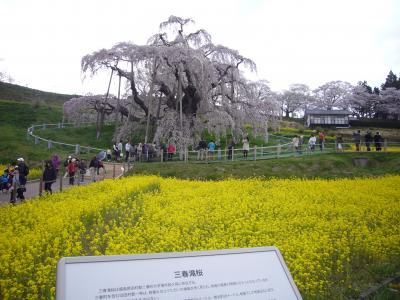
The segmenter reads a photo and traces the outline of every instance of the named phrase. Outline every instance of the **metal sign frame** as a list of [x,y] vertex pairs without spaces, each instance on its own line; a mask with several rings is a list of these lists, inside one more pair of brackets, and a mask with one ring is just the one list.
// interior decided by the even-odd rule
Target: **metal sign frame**
[[122,255],[100,256],[63,257],[59,260],[57,266],[56,291],[56,300],[66,300],[66,266],[69,264],[96,263],[103,262],[116,262],[138,260],[153,260],[183,258],[207,256],[218,256],[249,253],[264,252],[275,252],[288,281],[297,299],[301,300],[302,297],[292,277],[278,248],[272,246],[268,247],[244,248],[236,249],[214,250],[207,251],[185,252],[160,253],[152,254]]

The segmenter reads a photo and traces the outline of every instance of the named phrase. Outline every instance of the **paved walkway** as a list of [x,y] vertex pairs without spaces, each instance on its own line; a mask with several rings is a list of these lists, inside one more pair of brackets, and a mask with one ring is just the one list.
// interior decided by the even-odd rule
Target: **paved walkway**
[[[26,185],[26,191],[24,194],[25,198],[28,199],[35,197],[39,195],[40,180],[33,180],[28,182]],[[110,163],[105,163],[106,172],[103,174],[100,170],[100,175],[97,176],[97,180],[101,180],[110,178],[114,178],[114,164]],[[4,205],[10,202],[10,196],[11,192],[0,192],[0,205]],[[115,177],[123,176],[123,171],[121,168],[125,165],[115,163]],[[58,192],[60,189],[60,178],[57,178],[56,182],[52,184],[52,188],[53,192]],[[68,178],[62,178],[62,186],[63,190],[70,188],[73,185],[69,185],[69,181]],[[90,176],[85,176],[83,183],[79,183],[79,185],[86,185],[91,183],[91,179]],[[78,185],[78,181],[75,177],[75,186]],[[16,200],[16,203],[20,203],[20,200]],[[44,190],[44,184],[43,187]]]

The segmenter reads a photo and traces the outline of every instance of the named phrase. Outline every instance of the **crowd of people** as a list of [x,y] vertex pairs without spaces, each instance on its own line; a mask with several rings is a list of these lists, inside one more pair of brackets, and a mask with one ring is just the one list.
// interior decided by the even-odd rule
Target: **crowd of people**
[[[92,182],[94,182],[100,177],[106,175],[106,170],[102,161],[99,157],[93,156],[88,165],[85,159],[72,156],[73,155],[68,156],[63,163],[59,155],[55,154],[50,159],[45,161],[42,176],[45,192],[52,193],[52,186],[54,182],[56,182],[58,176],[63,176],[63,178],[68,178],[69,185],[74,185],[78,179],[78,184],[85,182],[85,176],[89,176]],[[3,172],[0,179],[0,189],[2,193],[6,193],[10,192],[10,202],[13,203],[18,199],[22,201],[25,200],[26,185],[29,172],[29,168],[23,158],[18,158],[16,162],[11,163]]]
[[29,168],[25,162],[24,158],[18,158],[16,162],[12,163],[9,167],[5,169],[1,177],[0,187],[2,192],[6,192],[11,191],[10,196],[10,202],[15,203],[16,198],[22,201],[26,200],[24,194],[27,188],[25,187],[29,173]]
[[112,149],[106,149],[106,157],[107,161],[112,161],[113,159],[117,162],[126,161],[124,162],[146,161],[150,161],[158,157],[162,154],[163,156],[163,160],[171,160],[176,153],[176,146],[172,143],[161,143],[161,145],[157,145],[156,143],[143,143],[133,144],[129,141],[124,142],[121,140],[113,144]]
[[[367,151],[371,151],[372,147],[373,143],[377,152],[382,151],[382,145],[384,140],[379,131],[373,136],[369,129],[363,137],[360,130],[358,130],[353,132],[353,140],[355,147],[355,151],[361,151],[361,147],[363,140]],[[325,149],[326,137],[325,133],[321,130],[318,134],[312,133],[309,139],[308,144],[308,149],[310,152],[314,152],[318,143],[320,151],[322,151]],[[292,140],[293,147],[296,151],[301,152],[301,148],[303,143],[304,135],[299,135],[301,136],[296,135]],[[344,142],[342,134],[338,134],[335,139],[335,147],[337,151],[344,151]]]
[[[59,156],[55,154],[48,160],[45,163],[42,177],[45,191],[52,194],[52,184],[56,181],[58,176],[62,176],[69,179],[69,185],[74,185],[78,179],[78,184],[84,182],[86,176],[90,177],[91,181],[94,182],[101,176],[105,176],[106,170],[102,160],[121,162],[150,161],[154,158],[161,156],[163,161],[170,161],[176,153],[176,146],[172,143],[161,143],[158,147],[156,143],[143,143],[133,144],[129,141],[124,142],[121,140],[113,144],[112,149],[107,149],[100,158],[98,155],[92,157],[88,164],[86,160],[71,155],[62,162]],[[23,158],[18,158],[16,162],[11,164],[3,173],[0,179],[0,191],[5,192],[11,191],[10,198],[10,203],[15,203],[15,199],[25,200],[24,195],[29,169]],[[383,139],[380,132],[376,132],[373,136],[371,131],[367,130],[364,137],[358,129],[353,134],[353,140],[355,147],[355,151],[361,151],[361,147],[363,140],[367,151],[371,151],[373,144],[377,152],[382,151]],[[195,149],[198,153],[198,160],[213,160],[216,152],[219,160],[221,159],[221,146],[212,139],[208,143],[202,138]],[[313,132],[309,137],[307,151],[314,152],[318,144],[320,151],[325,150],[326,136],[322,130],[317,133]],[[305,140],[304,135],[295,135],[292,139],[292,146],[295,152],[301,153]],[[242,141],[242,157],[247,159],[250,149],[250,144],[249,137],[245,136]],[[338,134],[335,139],[335,147],[337,151],[343,151],[345,146],[342,134]],[[230,140],[227,145],[227,159],[232,160],[235,144],[234,140]]]

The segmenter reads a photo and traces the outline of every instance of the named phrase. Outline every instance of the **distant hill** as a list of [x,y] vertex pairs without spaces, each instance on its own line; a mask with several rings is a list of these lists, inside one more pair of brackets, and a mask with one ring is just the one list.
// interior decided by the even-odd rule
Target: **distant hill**
[[47,92],[42,91],[25,87],[19,85],[2,82],[0,80],[0,100],[9,100],[25,102],[33,102],[42,101],[48,103],[61,104],[66,101],[78,95],[70,95]]

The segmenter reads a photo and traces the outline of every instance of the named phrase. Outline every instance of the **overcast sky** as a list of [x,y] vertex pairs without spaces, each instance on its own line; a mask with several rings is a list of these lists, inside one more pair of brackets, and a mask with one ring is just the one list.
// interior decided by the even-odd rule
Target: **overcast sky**
[[210,33],[215,44],[221,44],[234,49],[256,62],[258,71],[251,79],[267,79],[274,91],[284,90],[292,83],[304,83],[314,88],[328,81],[341,80],[355,84],[361,80],[367,80],[371,86],[380,86],[391,68],[398,76],[400,72],[400,1],[396,0],[203,0],[196,1],[186,0],[145,1],[127,0],[76,0],[0,0],[0,71],[8,73],[19,83],[34,88],[53,92],[82,94],[89,93],[105,93],[108,79],[104,76],[83,79],[80,69],[81,57],[102,48],[111,48],[116,42],[129,41],[138,44],[145,44],[150,36],[158,32],[158,25],[172,15],[194,19],[198,28],[204,28]]

